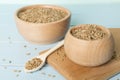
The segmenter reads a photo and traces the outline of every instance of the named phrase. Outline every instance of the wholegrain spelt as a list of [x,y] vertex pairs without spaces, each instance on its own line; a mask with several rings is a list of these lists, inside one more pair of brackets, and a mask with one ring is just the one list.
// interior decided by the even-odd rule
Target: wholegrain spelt
[[60,20],[66,16],[67,14],[67,13],[59,9],[49,8],[30,8],[23,11],[21,11],[18,13],[18,17],[23,20],[28,22],[35,23],[47,23],[54,22]]
[[38,58],[33,58],[33,59],[28,61],[25,65],[25,68],[29,70],[33,69],[37,67],[41,64],[42,60]]
[[92,40],[103,39],[106,35],[106,34],[103,30],[98,27],[97,26],[97,25],[90,24],[86,24],[86,25],[79,27],[76,28],[71,30],[71,34],[75,37],[79,39],[88,40]]

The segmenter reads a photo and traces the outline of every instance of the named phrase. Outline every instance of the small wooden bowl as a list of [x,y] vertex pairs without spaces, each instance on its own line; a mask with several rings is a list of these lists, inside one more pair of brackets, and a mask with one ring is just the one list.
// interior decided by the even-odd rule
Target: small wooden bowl
[[[64,37],[64,36],[66,33],[69,27],[71,14],[72,13],[68,12],[70,11],[62,7],[53,5],[30,5],[32,6],[28,6],[21,8],[16,12],[15,17],[16,24],[19,31],[22,36],[28,41],[32,43],[41,44],[49,44],[57,41]],[[37,8],[39,7],[48,8],[52,8],[61,10],[66,12],[67,14],[67,16],[60,20],[54,22],[46,23],[33,23],[24,21],[19,18],[18,17],[19,12],[30,8]]]
[[102,26],[98,25],[96,26],[98,27],[104,31],[105,31],[107,35],[102,39],[94,40],[86,41],[88,40],[79,39],[75,37],[71,34],[71,30],[78,28],[82,26],[85,26],[86,24],[82,25],[80,25],[72,28],[68,31],[65,37],[65,41],[64,46],[66,54],[70,60],[80,65],[87,66],[98,66],[103,64],[110,60],[113,55],[114,49],[114,40],[112,35],[110,31]]

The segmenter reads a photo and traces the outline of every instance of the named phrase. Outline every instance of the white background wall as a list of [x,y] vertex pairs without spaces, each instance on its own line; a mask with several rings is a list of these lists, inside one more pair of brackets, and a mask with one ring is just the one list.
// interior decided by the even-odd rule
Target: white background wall
[[[0,15],[2,14],[6,14],[13,15],[15,11],[21,7],[28,5],[35,4],[53,4],[62,6],[70,10],[72,14],[71,23],[71,25],[86,24],[98,24],[108,27],[119,27],[120,29],[120,0],[0,0],[0,13],[1,11]],[[13,20],[12,22],[13,16],[7,19],[8,20],[10,20],[7,22],[11,23],[15,21]],[[3,21],[3,19],[0,20]],[[4,19],[5,20],[6,22],[6,19]]]
[[15,4],[13,3],[17,4],[15,3],[20,4],[25,4],[27,3],[30,4],[28,3],[33,4],[37,3],[48,4],[93,4],[100,3],[98,4],[103,3],[110,3],[108,4],[115,3],[120,3],[120,0],[0,0],[0,3],[4,4],[3,3],[11,4]]

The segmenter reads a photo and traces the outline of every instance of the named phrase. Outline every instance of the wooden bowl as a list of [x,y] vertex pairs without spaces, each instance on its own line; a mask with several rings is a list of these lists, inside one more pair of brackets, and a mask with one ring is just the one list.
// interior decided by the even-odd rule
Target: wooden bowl
[[75,37],[71,34],[71,30],[76,29],[82,26],[89,25],[87,24],[82,24],[84,25],[79,25],[72,28],[68,31],[65,37],[65,41],[64,46],[66,54],[69,59],[75,63],[80,64],[78,65],[89,66],[98,66],[103,64],[110,60],[113,55],[114,49],[114,40],[112,35],[110,31],[102,26],[98,25],[96,26],[98,27],[104,31],[105,31],[107,35],[102,39],[95,40],[91,40],[87,41],[88,40],[79,39]]
[[[28,41],[33,43],[42,44],[47,44],[55,42],[61,39],[62,38],[63,38],[67,31],[69,27],[71,14],[68,10],[62,7],[53,5],[30,5],[32,6],[27,6],[19,9],[16,13],[15,15],[15,19],[18,30],[23,37]],[[22,20],[19,18],[18,17],[19,12],[20,12],[27,9],[32,8],[37,8],[39,7],[48,8],[52,8],[61,10],[67,13],[67,17],[66,15],[64,18],[54,22],[46,23],[35,23],[27,22],[23,20]]]

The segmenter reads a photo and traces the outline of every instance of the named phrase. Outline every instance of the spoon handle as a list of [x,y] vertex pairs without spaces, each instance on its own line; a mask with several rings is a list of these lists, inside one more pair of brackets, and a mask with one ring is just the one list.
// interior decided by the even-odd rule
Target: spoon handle
[[54,51],[60,47],[64,44],[64,40],[63,40],[59,42],[58,43],[58,44],[49,50],[44,54],[43,55],[47,57],[49,55]]

